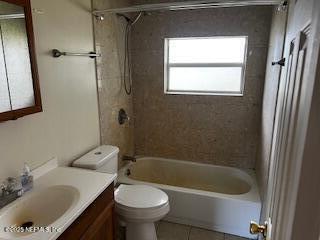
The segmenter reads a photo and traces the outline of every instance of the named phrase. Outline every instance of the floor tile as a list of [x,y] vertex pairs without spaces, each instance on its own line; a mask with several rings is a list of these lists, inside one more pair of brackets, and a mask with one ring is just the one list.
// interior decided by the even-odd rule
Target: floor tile
[[157,231],[158,240],[188,240],[188,238],[190,231],[190,226],[183,225],[166,222],[162,221],[163,222],[160,222],[158,226]]
[[203,229],[192,227],[190,232],[189,239],[190,240],[224,240],[224,234],[222,233],[215,232]]
[[239,236],[230,235],[226,234],[225,236],[225,240],[249,240],[247,238],[237,237]]
[[158,229],[160,222],[161,221],[157,221],[156,223],[155,221],[155,225],[156,231]]

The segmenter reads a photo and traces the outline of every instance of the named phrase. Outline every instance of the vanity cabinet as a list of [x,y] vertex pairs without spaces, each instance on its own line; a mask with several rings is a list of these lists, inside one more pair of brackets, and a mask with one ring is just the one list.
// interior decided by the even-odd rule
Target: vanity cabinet
[[114,240],[115,238],[114,208],[114,187],[112,183],[81,215],[77,218],[69,228],[62,233],[58,240]]

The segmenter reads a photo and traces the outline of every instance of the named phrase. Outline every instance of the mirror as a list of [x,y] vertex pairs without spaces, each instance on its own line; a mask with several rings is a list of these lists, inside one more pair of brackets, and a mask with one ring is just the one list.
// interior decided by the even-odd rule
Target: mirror
[[23,0],[19,1],[13,0],[0,0],[0,121],[13,120],[26,115],[42,111],[40,92],[38,78],[35,54],[31,9],[29,0]]

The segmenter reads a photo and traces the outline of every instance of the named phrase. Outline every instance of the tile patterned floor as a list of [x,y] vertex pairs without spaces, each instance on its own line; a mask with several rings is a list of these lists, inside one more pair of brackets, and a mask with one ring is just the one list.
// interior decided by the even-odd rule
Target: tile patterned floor
[[158,240],[248,240],[245,238],[243,238],[226,234],[211,231],[194,227],[172,223],[161,221],[161,222],[157,224],[157,232]]
[[[248,240],[248,239],[230,235],[211,231],[199,228],[183,225],[163,221],[156,223],[157,234],[158,240]],[[124,240],[125,236],[124,228],[119,228],[117,234],[117,240]]]

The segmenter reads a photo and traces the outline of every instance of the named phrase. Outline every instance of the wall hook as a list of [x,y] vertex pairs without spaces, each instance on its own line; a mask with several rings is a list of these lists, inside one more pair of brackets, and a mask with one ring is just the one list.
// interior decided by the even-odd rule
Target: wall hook
[[284,58],[280,60],[275,62],[272,62],[272,66],[276,65],[280,65],[280,66],[284,67],[285,65],[286,58]]

